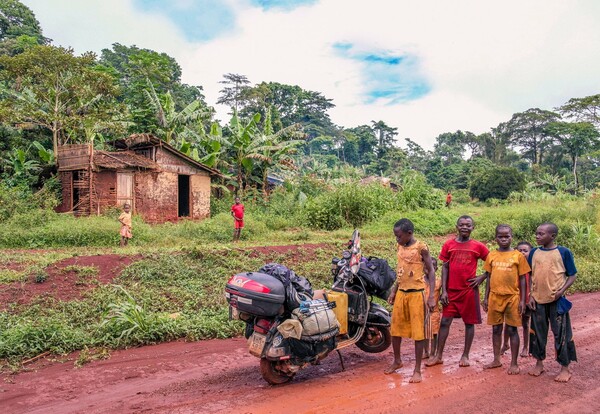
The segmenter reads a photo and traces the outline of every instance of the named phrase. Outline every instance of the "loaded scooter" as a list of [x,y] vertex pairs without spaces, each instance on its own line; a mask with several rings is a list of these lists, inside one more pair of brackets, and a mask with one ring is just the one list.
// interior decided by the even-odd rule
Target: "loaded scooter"
[[[230,317],[246,322],[245,336],[248,340],[249,352],[260,359],[260,370],[263,377],[269,384],[281,384],[290,381],[299,370],[311,364],[316,364],[332,351],[355,345],[365,352],[376,353],[385,351],[391,344],[389,311],[372,301],[374,295],[386,300],[396,276],[384,260],[373,258],[369,261],[362,258],[359,233],[356,229],[341,259],[332,259],[333,286],[325,292],[322,299],[311,300],[310,294],[297,294],[299,306],[293,310],[289,308],[290,284],[268,274],[256,272],[241,273],[231,277],[226,286],[225,294],[230,306]],[[386,264],[376,269],[382,262]]]

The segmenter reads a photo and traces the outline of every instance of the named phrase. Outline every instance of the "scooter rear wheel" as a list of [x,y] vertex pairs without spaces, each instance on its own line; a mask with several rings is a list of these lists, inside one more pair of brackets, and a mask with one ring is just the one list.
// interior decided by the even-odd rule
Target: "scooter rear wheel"
[[385,351],[391,345],[391,334],[389,328],[377,326],[368,326],[360,340],[356,344],[356,346],[365,352],[370,353],[379,353]]
[[260,371],[262,376],[269,384],[274,385],[282,384],[288,382],[293,378],[294,374],[287,374],[276,368],[280,362],[270,361],[263,357],[260,361]]

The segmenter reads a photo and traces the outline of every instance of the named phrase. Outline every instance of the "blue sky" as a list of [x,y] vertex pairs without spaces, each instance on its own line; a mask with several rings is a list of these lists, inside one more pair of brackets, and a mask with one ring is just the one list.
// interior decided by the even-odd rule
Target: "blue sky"
[[559,0],[541,0],[490,2],[467,0],[447,2],[435,0],[371,0],[367,2],[346,0],[85,0],[21,0],[36,13],[46,36],[59,45],[73,47],[78,54],[89,50],[98,52],[116,42],[165,52],[176,58],[182,68],[182,81],[203,86],[208,103],[216,107],[220,119],[226,120],[229,109],[216,105],[223,73],[245,74],[253,84],[268,81],[291,84],[322,93],[337,106],[328,112],[338,125],[352,127],[380,119],[398,129],[400,138],[409,137],[430,149],[439,133],[461,129],[481,134],[509,119],[515,113],[535,107],[553,109],[571,98],[600,94],[600,54],[590,52],[600,50],[600,3],[593,0],[570,2]]

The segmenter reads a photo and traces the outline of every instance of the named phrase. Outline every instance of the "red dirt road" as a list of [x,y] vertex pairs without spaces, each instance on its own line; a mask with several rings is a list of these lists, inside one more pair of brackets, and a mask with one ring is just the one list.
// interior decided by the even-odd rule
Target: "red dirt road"
[[508,377],[505,370],[509,360],[508,354],[503,357],[505,368],[483,371],[482,366],[491,359],[491,327],[478,326],[471,356],[472,367],[458,368],[458,360],[462,350],[462,323],[455,320],[448,340],[445,365],[423,369],[424,383],[408,384],[414,361],[412,344],[408,340],[403,352],[405,367],[394,375],[384,375],[383,371],[391,359],[391,349],[382,354],[368,355],[354,347],[342,350],[346,367],[343,373],[336,353],[332,354],[320,365],[306,368],[289,384],[275,387],[267,385],[259,374],[258,359],[248,354],[244,339],[217,340],[188,343],[179,342],[114,352],[110,359],[92,362],[81,368],[74,368],[73,360],[63,363],[38,362],[35,371],[5,377],[0,386],[0,413],[261,413],[430,413],[514,413],[518,412],[571,413],[600,413],[600,362],[597,352],[600,341],[600,293],[574,295],[572,316],[579,362],[572,365],[573,377],[568,384],[560,384],[552,381],[558,370],[557,362],[547,360],[547,372],[537,379],[525,373],[534,364],[531,358],[520,359],[522,374]]

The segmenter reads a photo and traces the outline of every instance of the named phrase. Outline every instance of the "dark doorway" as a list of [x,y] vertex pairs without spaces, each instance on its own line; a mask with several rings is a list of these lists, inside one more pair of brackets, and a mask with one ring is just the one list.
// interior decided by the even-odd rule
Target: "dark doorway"
[[186,175],[178,175],[178,217],[190,217],[190,176]]

